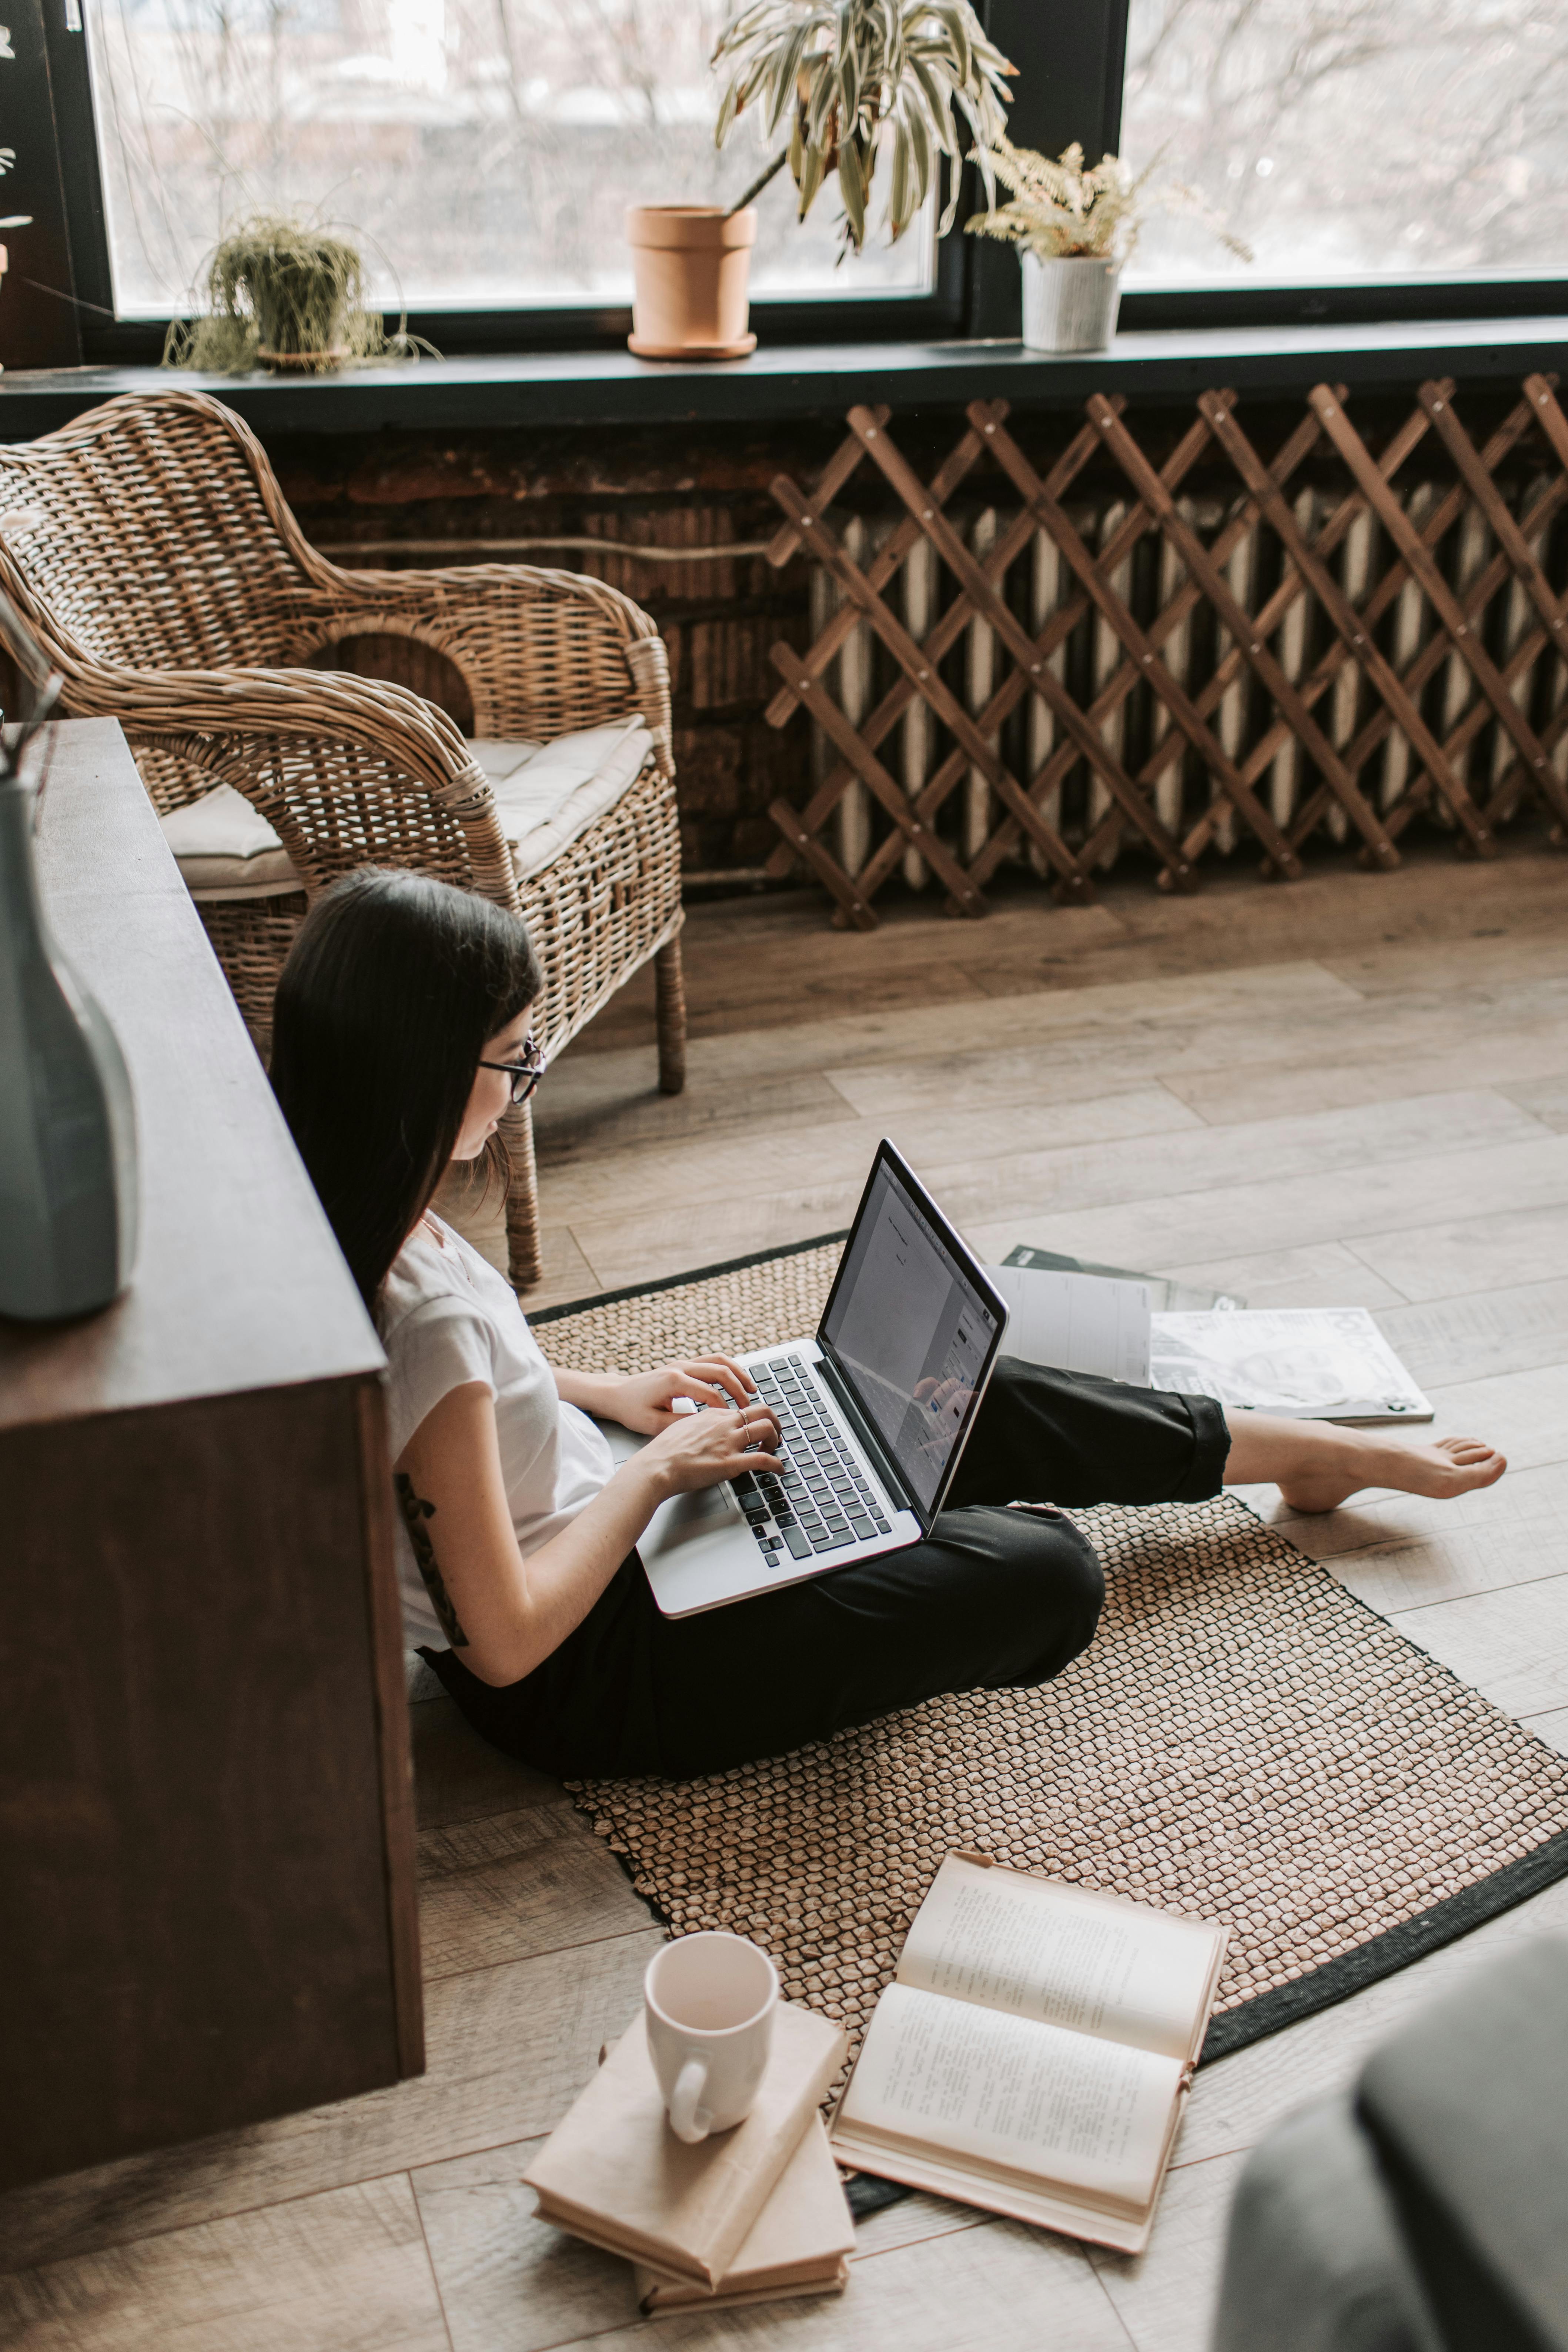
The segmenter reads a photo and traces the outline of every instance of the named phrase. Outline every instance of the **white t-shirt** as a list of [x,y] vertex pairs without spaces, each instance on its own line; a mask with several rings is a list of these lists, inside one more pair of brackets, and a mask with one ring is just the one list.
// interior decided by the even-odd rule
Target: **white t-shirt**
[[[606,1440],[587,1416],[558,1397],[555,1381],[508,1282],[451,1227],[433,1217],[416,1228],[388,1273],[375,1317],[388,1361],[387,1399],[390,1454],[395,1463],[427,1413],[455,1387],[482,1381],[494,1397],[501,1469],[519,1546],[525,1556],[551,1539],[604,1487],[616,1466]],[[408,1646],[447,1647],[399,1514],[395,1534],[397,1570]]]

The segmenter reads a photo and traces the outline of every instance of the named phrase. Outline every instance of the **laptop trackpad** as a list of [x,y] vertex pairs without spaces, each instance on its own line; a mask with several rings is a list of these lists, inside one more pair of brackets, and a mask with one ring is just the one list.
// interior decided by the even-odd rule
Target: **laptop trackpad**
[[722,1485],[673,1497],[658,1508],[641,1547],[647,1549],[650,1541],[654,1549],[662,1554],[670,1552],[685,1542],[710,1534],[741,1516],[726,1486]]

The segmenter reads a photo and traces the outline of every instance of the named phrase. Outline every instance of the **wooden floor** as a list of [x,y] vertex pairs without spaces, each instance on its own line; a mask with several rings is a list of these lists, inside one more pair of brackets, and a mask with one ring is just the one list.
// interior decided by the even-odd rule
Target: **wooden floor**
[[[1324,1519],[1293,1520],[1267,1489],[1251,1499],[1412,1637],[1558,1746],[1568,1746],[1568,861],[1517,852],[1483,869],[1431,856],[1389,877],[1338,871],[1279,890],[1217,878],[1194,901],[1121,885],[1087,911],[1020,897],[980,926],[911,908],[871,938],[831,932],[811,898],[732,902],[693,912],[687,935],[694,1045],[685,1097],[654,1095],[650,994],[634,986],[549,1076],[538,1117],[550,1301],[814,1234],[847,1220],[877,1136],[890,1132],[983,1249],[1028,1240],[1215,1283],[1260,1302],[1367,1304],[1438,1405],[1437,1433],[1475,1432],[1502,1443],[1513,1466],[1499,1489],[1447,1507],[1374,1494]],[[1555,1889],[1403,1974],[1200,2074],[1148,2256],[1131,2262],[922,2197],[863,2224],[847,2296],[703,2319],[639,2323],[624,2268],[533,2223],[520,2172],[633,2007],[658,1931],[556,1788],[486,1751],[425,1678],[414,1685],[430,2072],[400,2089],[0,2199],[0,2344],[48,2351],[539,2352],[549,2347],[898,2347],[898,2352],[1196,2352],[1205,2342],[1225,2211],[1244,2152],[1280,2115],[1350,2077],[1366,2047],[1424,1995],[1542,1927],[1568,1927],[1568,1886]]]

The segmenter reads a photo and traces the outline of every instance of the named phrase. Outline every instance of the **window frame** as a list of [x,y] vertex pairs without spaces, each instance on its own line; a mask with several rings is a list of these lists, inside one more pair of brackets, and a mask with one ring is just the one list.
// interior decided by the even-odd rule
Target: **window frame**
[[[18,63],[47,105],[39,109],[6,190],[18,208],[33,212],[37,230],[10,233],[19,265],[43,271],[5,289],[10,364],[150,364],[160,358],[168,320],[120,318],[114,311],[108,228],[80,0],[12,0]],[[1560,277],[1392,278],[1385,282],[1199,286],[1124,290],[1120,322],[1122,332],[1362,324],[1553,315],[1568,312],[1568,271]],[[1076,137],[1089,152],[1115,151],[1120,141],[1130,0],[1079,0],[1063,26],[1037,0],[978,0],[988,31],[1020,69],[1009,125],[1018,143],[1058,153]],[[1009,249],[963,235],[962,220],[979,200],[975,173],[967,166],[958,226],[937,246],[936,286],[928,294],[815,300],[761,297],[752,302],[753,322],[769,346],[1016,338],[1021,317],[1017,263]],[[630,307],[540,306],[411,311],[408,326],[447,355],[611,351],[625,345]],[[12,289],[24,294],[19,318]]]

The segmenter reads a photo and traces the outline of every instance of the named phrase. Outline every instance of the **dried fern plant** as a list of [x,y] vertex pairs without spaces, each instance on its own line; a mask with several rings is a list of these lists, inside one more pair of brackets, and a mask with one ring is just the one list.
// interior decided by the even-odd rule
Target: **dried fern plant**
[[787,139],[733,210],[746,206],[787,163],[798,192],[798,217],[804,221],[829,173],[836,173],[844,208],[846,250],[863,248],[873,175],[884,143],[890,156],[887,224],[895,243],[924,205],[945,154],[952,167],[952,194],[939,233],[953,225],[964,148],[975,141],[988,201],[994,203],[994,182],[986,157],[1005,136],[1007,79],[1016,71],[986,36],[968,0],[752,0],[721,33],[710,62],[729,74],[716,122],[715,144],[721,148],[741,115],[753,107],[764,139],[771,142],[788,121]]
[[1135,177],[1123,159],[1107,153],[1094,168],[1085,170],[1083,149],[1075,142],[1058,160],[1013,145],[1005,133],[973,159],[1012,192],[1012,201],[970,217],[965,229],[1013,244],[1043,258],[1089,257],[1110,259],[1121,268],[1131,257],[1144,223],[1155,210],[1182,211],[1200,218],[1241,260],[1251,261],[1253,252],[1226,228],[1216,213],[1194,191],[1179,184],[1151,191],[1147,187],[1159,159]]
[[355,362],[417,357],[423,345],[406,332],[405,313],[395,334],[387,336],[383,315],[364,305],[363,257],[353,243],[289,215],[257,213],[219,243],[205,270],[205,314],[170,323],[162,364],[220,373],[243,373],[260,363],[320,372]]

